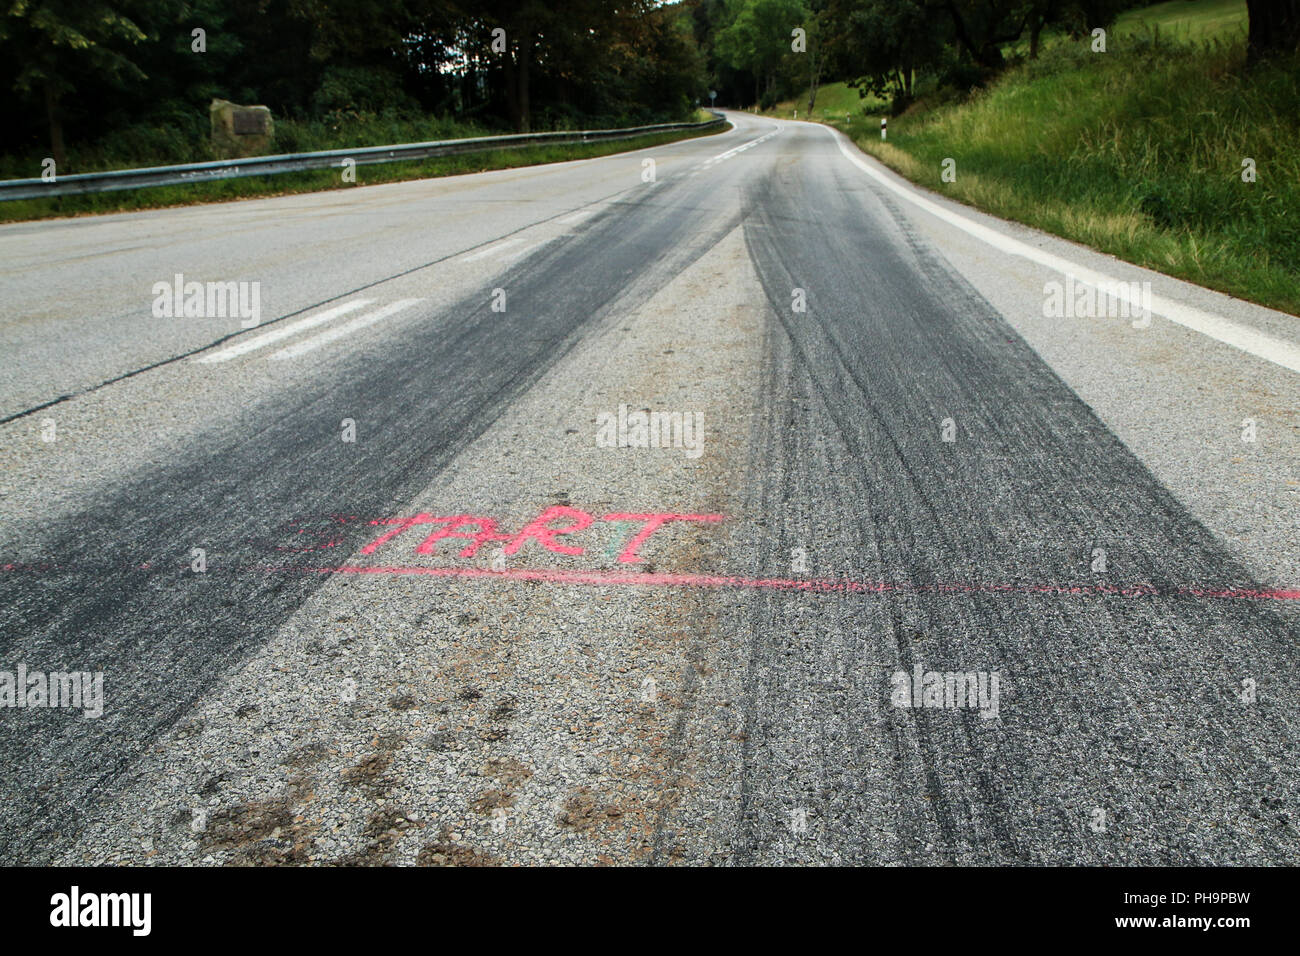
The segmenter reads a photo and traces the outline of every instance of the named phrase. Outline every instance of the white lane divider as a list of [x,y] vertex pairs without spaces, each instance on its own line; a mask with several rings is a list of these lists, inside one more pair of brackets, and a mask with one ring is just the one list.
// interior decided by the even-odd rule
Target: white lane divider
[[756,139],[740,145],[707,160],[698,168],[707,169],[717,163],[727,160],[740,153],[762,143],[776,135],[780,132],[780,127]]
[[596,210],[592,209],[584,209],[555,220],[556,224],[567,225],[576,223],[586,219],[595,214]]
[[410,298],[396,301],[341,325],[274,353],[268,357],[272,360],[291,359],[322,346],[338,340],[378,322],[424,300],[420,298]]
[[514,246],[524,241],[523,237],[514,237],[500,241],[469,255],[465,256],[463,261],[469,262],[497,255],[504,250],[512,246]]
[[276,342],[280,341],[300,332],[320,325],[370,304],[374,300],[368,299],[359,299],[346,302],[311,316],[274,329],[266,333],[240,341],[219,351],[198,357],[192,361],[199,363],[208,364],[225,362]]
[[521,247],[512,248],[502,255],[500,259],[507,260],[513,260],[532,253],[541,247],[553,241],[558,238],[569,235],[569,233],[561,233],[556,235],[544,238]]
[[[1129,295],[1123,291],[1127,286],[1114,278],[1076,264],[1066,259],[1011,238],[924,198],[912,189],[895,182],[853,152],[847,139],[836,130],[822,126],[837,142],[844,156],[883,186],[902,198],[1001,251],[1025,259],[1074,278],[1081,284],[1120,290],[1117,298],[1128,301]],[[1175,323],[1290,370],[1300,373],[1300,346],[1249,327],[1158,295],[1150,295],[1149,310]],[[1129,301],[1130,306],[1139,307],[1140,303]]]

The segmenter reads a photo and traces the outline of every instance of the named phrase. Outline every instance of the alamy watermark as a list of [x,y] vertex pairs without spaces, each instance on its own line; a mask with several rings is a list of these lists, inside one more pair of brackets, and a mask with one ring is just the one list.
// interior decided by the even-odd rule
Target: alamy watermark
[[241,318],[241,327],[252,328],[260,323],[260,281],[186,282],[182,273],[176,273],[172,283],[161,281],[154,283],[151,290],[153,296],[152,313],[155,318]]
[[1152,295],[1150,282],[1130,282],[1103,280],[1093,283],[1077,279],[1073,274],[1066,274],[1064,283],[1052,280],[1045,283],[1043,289],[1044,295],[1043,314],[1044,318],[1133,318],[1132,326],[1137,329],[1150,326]]
[[667,412],[640,410],[629,411],[629,406],[621,404],[616,412],[601,412],[596,417],[596,446],[603,448],[629,448],[682,449],[687,458],[696,459],[703,453],[704,439],[703,413],[697,411]]
[[150,936],[152,899],[151,892],[139,893],[81,892],[79,886],[73,885],[68,893],[56,893],[50,897],[51,910],[49,921],[51,926],[65,928],[88,927],[129,927],[135,937]]
[[15,671],[0,671],[0,707],[15,708],[57,708],[80,709],[87,718],[98,718],[104,713],[103,671],[89,672],[55,672],[29,671],[24,663],[19,663]]
[[926,671],[920,663],[914,665],[912,675],[902,670],[895,671],[891,678],[891,704],[904,708],[920,707],[939,709],[977,709],[983,719],[993,719],[999,717],[1000,675],[996,672],[974,671]]

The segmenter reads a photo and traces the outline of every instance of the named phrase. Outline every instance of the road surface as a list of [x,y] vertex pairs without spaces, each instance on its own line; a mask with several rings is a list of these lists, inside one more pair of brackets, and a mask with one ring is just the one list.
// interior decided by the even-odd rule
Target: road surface
[[[103,713],[34,704],[0,708],[0,855],[6,863],[1282,864],[1297,859],[1297,730],[1300,726],[1300,374],[1286,364],[1298,322],[988,217],[902,183],[823,127],[735,114],[726,134],[601,159],[327,193],[0,227],[0,629],[3,671],[102,673]],[[1158,300],[1220,323],[1044,315],[1048,284],[1066,279],[1042,257],[1151,287]],[[256,283],[259,318],[155,315],[156,283]]]

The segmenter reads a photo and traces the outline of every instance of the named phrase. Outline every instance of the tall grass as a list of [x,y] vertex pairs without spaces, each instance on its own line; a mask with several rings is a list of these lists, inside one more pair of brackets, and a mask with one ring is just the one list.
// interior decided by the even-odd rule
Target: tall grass
[[[1246,70],[1243,41],[1174,42],[1149,29],[1112,38],[1107,54],[1092,54],[1086,42],[1054,45],[1041,59],[1014,67],[989,88],[964,101],[926,108],[924,102],[890,123],[889,144],[880,143],[875,118],[854,125],[859,144],[911,179],[997,214],[1083,242],[1136,263],[1297,314],[1300,305],[1300,59]],[[941,183],[939,169],[944,158],[956,159],[957,182]],[[1243,160],[1254,159],[1258,181],[1242,182]]]

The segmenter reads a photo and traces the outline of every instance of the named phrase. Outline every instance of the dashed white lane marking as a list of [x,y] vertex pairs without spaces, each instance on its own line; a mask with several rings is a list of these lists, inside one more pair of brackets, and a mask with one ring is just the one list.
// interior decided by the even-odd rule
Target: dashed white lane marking
[[500,257],[503,260],[513,260],[530,254],[545,245],[559,238],[570,235],[570,233],[561,233],[554,236],[544,238],[521,247],[512,248],[502,253]]
[[198,357],[192,361],[205,364],[225,362],[263,347],[285,339],[297,333],[320,325],[370,304],[374,300],[368,299],[357,299],[344,303],[303,319],[272,330],[262,335],[243,340],[216,352]]
[[758,145],[781,132],[778,128],[756,139],[740,145],[707,160],[701,165],[700,169],[706,169],[717,163],[724,161],[750,148]]
[[587,210],[580,210],[574,213],[555,220],[557,224],[566,225],[577,223],[595,214],[596,210],[589,209]]
[[[846,138],[836,130],[822,126],[836,140],[843,155],[884,187],[922,209],[1003,252],[1021,257],[1074,278],[1082,284],[1117,290],[1116,298],[1127,302],[1136,315],[1143,304],[1132,299],[1125,284],[1114,278],[1076,264],[1064,258],[1026,244],[973,221],[925,198],[914,191],[893,181],[852,151]],[[1249,327],[1160,296],[1152,294],[1149,303],[1150,311],[1216,340],[1293,371],[1300,372],[1300,346]]]
[[293,358],[335,341],[376,323],[390,316],[424,300],[420,298],[412,298],[398,300],[346,323],[281,350],[268,357],[272,360],[281,360]]
[[468,262],[474,261],[496,255],[507,249],[524,241],[523,237],[514,237],[505,239],[464,257],[463,261]]

